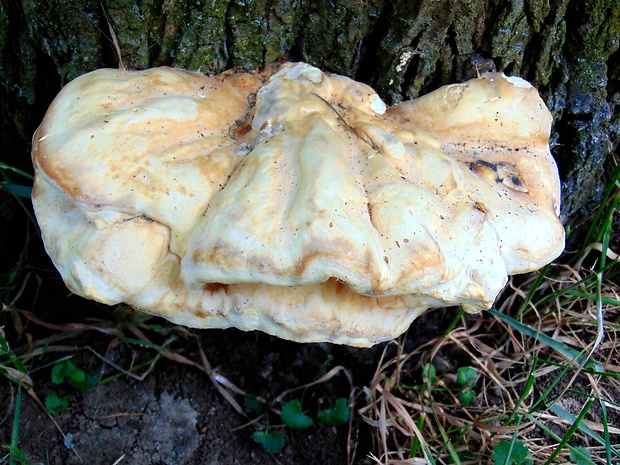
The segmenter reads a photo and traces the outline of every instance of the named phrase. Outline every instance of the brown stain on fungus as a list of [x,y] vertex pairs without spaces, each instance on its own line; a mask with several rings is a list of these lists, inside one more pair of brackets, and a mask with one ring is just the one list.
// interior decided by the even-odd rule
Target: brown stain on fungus
[[524,184],[521,173],[514,164],[503,162],[492,163],[484,160],[478,160],[469,164],[471,172],[472,171],[492,185],[501,184],[515,191],[520,192],[527,193],[528,191]]
[[477,201],[475,203],[475,208],[485,214],[489,213],[488,212],[488,210],[484,203]]
[[232,127],[231,126],[231,130],[229,134],[235,139],[240,139],[251,131],[251,128],[252,130],[251,124],[244,123],[246,124],[239,124]]
[[217,283],[205,283],[202,287],[203,291],[211,294],[220,293],[218,292],[228,293],[229,284]]

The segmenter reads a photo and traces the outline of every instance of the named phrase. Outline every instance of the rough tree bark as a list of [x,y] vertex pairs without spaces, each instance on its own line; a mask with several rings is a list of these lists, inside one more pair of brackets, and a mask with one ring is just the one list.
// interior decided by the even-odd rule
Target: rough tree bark
[[471,78],[479,71],[494,70],[525,77],[539,88],[555,119],[552,148],[560,167],[563,184],[563,221],[575,228],[592,212],[614,163],[620,134],[620,2],[613,0],[312,0],[0,0],[0,73],[3,85],[0,89],[0,135],[11,151],[7,161],[22,168],[28,165],[29,139],[51,100],[65,82],[96,68],[119,66],[109,26],[115,31],[125,67],[138,69],[166,65],[212,73],[232,67],[256,68],[280,59],[307,61],[321,68],[349,76],[372,85],[388,103],[418,96],[441,85]]

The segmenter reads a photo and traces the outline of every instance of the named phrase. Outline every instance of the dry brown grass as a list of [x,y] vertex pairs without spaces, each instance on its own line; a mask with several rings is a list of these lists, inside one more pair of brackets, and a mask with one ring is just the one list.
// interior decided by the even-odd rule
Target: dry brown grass
[[[493,463],[492,455],[500,441],[524,444],[529,450],[529,458],[535,463],[570,462],[577,457],[574,447],[588,447],[592,463],[608,463],[620,446],[620,357],[618,341],[620,334],[620,285],[606,279],[597,296],[595,273],[589,269],[555,265],[542,281],[535,276],[517,286],[512,281],[501,298],[501,312],[514,318],[542,336],[534,338],[495,314],[485,312],[474,318],[461,314],[457,324],[445,334],[409,352],[404,351],[404,337],[397,341],[396,355],[381,361],[371,384],[363,390],[368,403],[360,412],[364,420],[374,431],[375,462],[384,464],[453,463]],[[475,399],[469,405],[463,406],[457,398],[460,389],[453,369],[463,363],[474,368],[478,374]],[[436,377],[434,381],[422,373],[426,363],[436,366]],[[606,269],[608,275],[616,276],[618,261]],[[559,345],[552,349],[545,336]]]

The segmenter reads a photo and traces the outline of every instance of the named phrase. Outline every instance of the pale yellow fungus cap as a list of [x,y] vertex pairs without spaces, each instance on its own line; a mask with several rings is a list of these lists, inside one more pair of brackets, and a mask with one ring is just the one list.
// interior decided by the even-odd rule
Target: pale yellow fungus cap
[[462,305],[469,313],[490,307],[510,275],[535,270],[556,258],[563,250],[564,230],[558,218],[560,198],[558,172],[548,146],[551,118],[537,91],[524,80],[495,73],[461,84],[447,86],[414,101],[387,108],[371,87],[302,63],[291,63],[259,73],[230,72],[211,77],[165,67],[142,71],[98,70],[71,81],[53,102],[34,138],[32,151],[36,174],[33,202],[47,250],[69,288],[77,294],[109,304],[123,303],[192,327],[256,329],[297,341],[324,341],[365,346],[397,337],[428,307]]

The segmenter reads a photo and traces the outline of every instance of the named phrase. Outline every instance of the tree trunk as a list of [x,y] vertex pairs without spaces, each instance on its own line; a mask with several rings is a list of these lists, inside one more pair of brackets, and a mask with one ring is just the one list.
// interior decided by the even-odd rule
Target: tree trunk
[[62,85],[81,74],[102,67],[118,67],[118,59],[110,28],[115,32],[125,67],[138,69],[166,65],[212,73],[233,67],[256,68],[280,59],[301,60],[372,85],[388,103],[413,98],[443,85],[472,78],[477,72],[496,70],[526,78],[538,88],[555,118],[551,147],[560,167],[563,184],[563,222],[572,227],[579,226],[598,202],[613,165],[620,132],[620,93],[620,3],[616,0],[368,0],[139,0],[0,0],[0,72],[4,86],[0,89],[1,137],[13,156],[4,161],[23,168],[28,165],[29,141],[45,110]]

